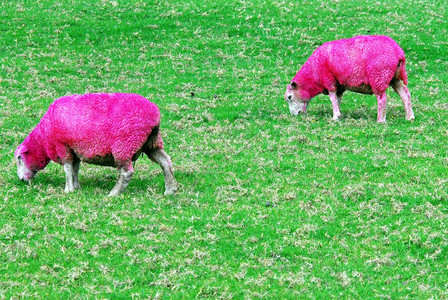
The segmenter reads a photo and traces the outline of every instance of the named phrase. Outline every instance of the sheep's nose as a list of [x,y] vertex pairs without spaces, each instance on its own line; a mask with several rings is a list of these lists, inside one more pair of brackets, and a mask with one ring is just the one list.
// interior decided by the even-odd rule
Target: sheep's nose
[[292,98],[292,96],[290,94],[287,98],[289,99],[287,100],[291,100]]

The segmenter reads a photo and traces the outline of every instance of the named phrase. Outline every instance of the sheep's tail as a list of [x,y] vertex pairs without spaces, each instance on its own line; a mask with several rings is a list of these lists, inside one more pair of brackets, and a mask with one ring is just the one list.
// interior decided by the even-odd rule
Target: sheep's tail
[[403,81],[403,82],[406,86],[408,83],[408,79],[406,70],[405,65],[405,59],[403,55],[403,58],[399,60],[398,67],[397,65],[396,78],[397,78]]
[[146,143],[145,144],[144,150],[159,149],[163,149],[163,143],[160,134],[160,125],[156,125],[158,126],[153,127],[151,132],[147,139]]

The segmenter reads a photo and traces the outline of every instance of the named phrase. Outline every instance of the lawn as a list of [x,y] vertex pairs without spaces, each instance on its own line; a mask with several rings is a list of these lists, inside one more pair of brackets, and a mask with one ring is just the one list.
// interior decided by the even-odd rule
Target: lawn
[[[207,298],[448,298],[448,234],[447,151],[448,119],[447,7],[443,1],[388,0],[371,2],[342,0],[326,1],[151,1],[5,0],[0,5],[0,298]],[[106,197],[116,182],[117,172],[111,168],[82,164],[80,172],[81,191],[64,194],[65,177],[62,166],[52,162],[28,185],[18,180],[13,153],[57,97],[88,92],[131,92],[143,95],[159,106],[162,116],[162,134],[167,152],[172,158],[180,189],[175,196],[163,196],[164,184],[162,170],[145,156],[136,162],[134,176],[124,194],[114,198]],[[406,122],[400,98],[389,88],[386,124],[376,124],[376,97],[346,92],[341,105],[342,119],[334,123],[329,96],[319,95],[309,104],[307,114],[292,117],[283,96],[286,86],[310,54],[323,42],[363,34],[386,34],[395,39],[406,53],[410,89],[416,120]]]

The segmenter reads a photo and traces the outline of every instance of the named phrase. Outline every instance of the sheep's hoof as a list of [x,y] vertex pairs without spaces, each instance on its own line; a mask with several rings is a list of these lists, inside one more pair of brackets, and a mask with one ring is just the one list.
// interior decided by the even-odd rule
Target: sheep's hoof
[[174,188],[166,189],[164,193],[164,195],[174,195],[177,191],[177,187]]
[[108,197],[114,197],[119,195],[120,193],[114,190],[112,190],[108,195]]

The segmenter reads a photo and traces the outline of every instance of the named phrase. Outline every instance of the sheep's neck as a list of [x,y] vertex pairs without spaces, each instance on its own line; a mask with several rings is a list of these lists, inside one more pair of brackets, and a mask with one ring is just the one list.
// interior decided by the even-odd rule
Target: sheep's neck
[[36,171],[40,170],[46,167],[50,161],[50,159],[46,153],[45,144],[45,137],[41,133],[41,129],[38,125],[30,134],[27,138],[24,143],[26,143],[29,150],[28,150],[32,158],[31,162],[32,166],[29,166]]
[[302,99],[310,99],[323,92],[324,90],[323,86],[318,85],[312,75],[312,71],[309,64],[305,63],[296,75],[293,80],[299,87],[299,92]]

